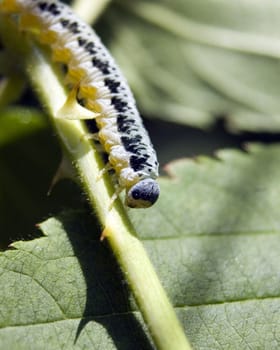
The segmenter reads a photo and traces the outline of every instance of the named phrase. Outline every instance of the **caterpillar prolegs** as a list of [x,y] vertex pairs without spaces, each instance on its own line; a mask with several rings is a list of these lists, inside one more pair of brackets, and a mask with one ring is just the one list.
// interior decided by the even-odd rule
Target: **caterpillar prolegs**
[[95,119],[98,129],[98,138],[105,151],[108,155],[108,159],[117,176],[119,189],[126,191],[126,205],[133,208],[146,208],[155,203],[159,195],[159,186],[155,180],[158,175],[158,161],[149,137],[135,104],[135,101],[125,79],[111,56],[91,27],[79,19],[68,6],[55,0],[0,0],[0,12],[17,15],[19,21],[24,28],[34,33],[38,41],[49,46],[52,53],[52,57],[55,62],[63,63],[67,68],[67,74],[66,79],[70,86],[75,87],[76,99],[82,102],[87,109],[97,114]]

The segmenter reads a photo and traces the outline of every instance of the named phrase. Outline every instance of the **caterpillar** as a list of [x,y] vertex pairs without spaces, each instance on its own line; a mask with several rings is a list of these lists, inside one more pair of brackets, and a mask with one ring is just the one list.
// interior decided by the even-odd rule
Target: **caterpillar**
[[110,167],[115,171],[118,181],[118,193],[125,189],[125,204],[132,208],[147,208],[154,204],[159,196],[159,186],[156,180],[158,176],[158,163],[156,154],[138,111],[131,91],[125,79],[110,54],[92,28],[76,16],[70,7],[56,0],[0,0],[0,12],[8,14],[14,14],[18,16],[19,25],[33,33],[39,43],[46,45],[50,48],[53,61],[63,64],[66,68],[67,73],[65,78],[70,91],[74,91],[76,100],[86,108],[97,114],[95,119],[98,130],[98,139],[107,154]]

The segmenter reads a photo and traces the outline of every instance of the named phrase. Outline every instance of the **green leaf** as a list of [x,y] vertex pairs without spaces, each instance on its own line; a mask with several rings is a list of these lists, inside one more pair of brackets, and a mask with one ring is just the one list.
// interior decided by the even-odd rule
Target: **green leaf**
[[269,131],[280,131],[280,105],[279,98],[280,90],[278,61],[280,56],[279,42],[280,5],[276,0],[260,1],[240,0],[236,2],[210,0],[206,3],[202,0],[151,1],[139,0],[133,2],[120,0],[105,17],[107,24],[100,27],[101,31],[109,27],[112,33],[108,45],[128,78],[137,96],[138,103],[142,111],[147,115],[167,120],[204,128],[211,125],[222,116],[226,117],[229,127],[234,130]]
[[[280,201],[280,145],[267,146],[251,145],[246,152],[228,150],[219,152],[216,159],[200,157],[195,161],[187,160],[176,161],[167,167],[169,177],[160,178],[162,192],[158,205],[147,210],[131,210],[130,214],[135,226],[182,321],[194,349],[280,349],[280,321],[279,314],[280,302],[279,257],[280,243],[279,235],[280,225],[279,213]],[[99,240],[100,230],[86,213],[69,212],[58,217],[47,220],[41,226],[45,236],[28,242],[13,243],[13,249],[0,254],[0,297],[1,313],[0,348],[23,349],[42,349],[46,344],[53,349],[67,348],[130,349],[134,348],[151,349],[151,344],[127,288],[126,283],[105,243]]]

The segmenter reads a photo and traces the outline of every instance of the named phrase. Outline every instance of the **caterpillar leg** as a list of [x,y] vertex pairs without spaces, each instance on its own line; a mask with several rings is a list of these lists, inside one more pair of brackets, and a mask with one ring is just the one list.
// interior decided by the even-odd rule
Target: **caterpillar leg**
[[81,137],[81,141],[87,140],[91,140],[95,141],[94,143],[94,147],[96,151],[100,153],[104,153],[104,149],[102,145],[100,143],[99,137],[98,133],[86,133]]
[[100,142],[99,141],[99,136],[98,132],[94,132],[96,133],[88,133],[83,136],[83,139],[88,140],[92,140]]
[[115,201],[123,190],[123,187],[122,187],[118,185],[114,193],[111,198],[109,206],[109,211],[111,210],[113,205]]
[[78,85],[76,85],[70,92],[64,104],[58,111],[56,114],[57,118],[73,120],[82,119],[93,119],[100,115],[99,114],[93,112],[88,109],[81,106],[77,101],[77,99]]
[[97,176],[96,181],[98,181],[102,178],[104,174],[110,170],[112,170],[113,169],[110,163],[109,162],[102,168],[104,169],[100,170]]

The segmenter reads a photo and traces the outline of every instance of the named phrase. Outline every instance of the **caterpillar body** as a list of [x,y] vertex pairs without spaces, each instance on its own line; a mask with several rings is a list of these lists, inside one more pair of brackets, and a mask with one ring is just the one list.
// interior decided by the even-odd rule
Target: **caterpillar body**
[[119,189],[126,191],[126,205],[135,208],[146,208],[155,203],[159,195],[159,186],[155,180],[158,175],[158,165],[156,154],[137,110],[133,96],[122,74],[109,53],[91,27],[79,19],[68,6],[56,0],[4,0],[0,1],[0,12],[18,15],[20,24],[26,29],[36,33],[37,40],[41,43],[46,44],[50,47],[54,61],[66,65],[67,69],[66,81],[72,90],[76,87],[76,99],[82,102],[86,108],[98,114],[95,120],[98,128],[98,138],[108,156],[109,162],[117,175]]

